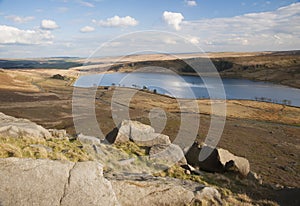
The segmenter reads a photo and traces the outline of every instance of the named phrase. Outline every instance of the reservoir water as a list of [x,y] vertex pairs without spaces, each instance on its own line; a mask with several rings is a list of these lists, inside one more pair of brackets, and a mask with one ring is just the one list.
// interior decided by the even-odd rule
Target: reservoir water
[[212,94],[208,91],[213,91],[214,95],[212,96],[223,98],[220,83],[222,83],[225,91],[226,99],[241,99],[263,101],[290,105],[300,107],[300,89],[293,88],[266,82],[260,82],[241,79],[233,79],[225,78],[220,82],[217,78],[213,77],[184,76],[158,73],[141,73],[133,72],[131,73],[119,73],[101,74],[81,76],[77,81],[74,86],[79,87],[92,87],[96,85],[101,86],[110,86],[114,85],[116,86],[136,88],[142,89],[142,88],[159,93],[179,98],[210,98],[209,94]]

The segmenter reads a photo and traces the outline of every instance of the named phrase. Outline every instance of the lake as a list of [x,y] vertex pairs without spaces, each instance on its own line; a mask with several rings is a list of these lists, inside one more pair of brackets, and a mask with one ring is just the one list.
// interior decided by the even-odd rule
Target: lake
[[[222,91],[220,83],[217,78],[211,77],[186,76],[182,76],[170,74],[154,73],[141,73],[133,72],[131,73],[119,73],[101,74],[82,76],[78,79],[74,86],[79,87],[91,87],[96,85],[103,86],[110,86],[112,85],[124,87],[139,88],[139,89],[146,88],[151,91],[155,91],[158,93],[180,98],[208,98],[211,96],[215,98],[223,99]],[[260,82],[242,79],[236,79],[224,78],[222,80],[225,92],[226,99],[239,99],[263,101],[290,105],[300,107],[300,89],[293,88],[266,82]]]

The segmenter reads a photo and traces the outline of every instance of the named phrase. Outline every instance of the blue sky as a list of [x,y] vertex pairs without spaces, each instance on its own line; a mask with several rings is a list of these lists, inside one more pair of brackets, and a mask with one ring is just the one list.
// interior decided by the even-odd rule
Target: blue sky
[[[146,30],[153,30],[172,33],[186,38],[189,42],[198,46],[205,51],[219,52],[228,51],[255,51],[300,49],[300,5],[299,0],[176,0],[109,0],[13,0],[0,0],[0,58],[30,57],[69,56],[87,57],[100,45],[114,38],[127,33]],[[194,52],[185,43],[181,42],[172,35],[167,36],[163,34],[158,38],[145,35],[145,38],[150,38],[151,44],[163,44],[163,48],[172,47],[172,52]],[[128,38],[120,38],[110,45],[118,46],[112,49],[105,55],[118,55],[126,52]],[[143,40],[139,40],[135,47],[143,46]],[[149,42],[149,39],[144,39],[144,43]],[[134,37],[130,35],[131,41]]]

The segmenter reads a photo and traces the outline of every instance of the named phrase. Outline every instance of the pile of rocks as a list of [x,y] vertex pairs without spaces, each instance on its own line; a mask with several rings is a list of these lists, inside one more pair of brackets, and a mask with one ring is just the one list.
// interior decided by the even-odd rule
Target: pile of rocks
[[[177,145],[171,143],[170,138],[166,135],[155,133],[154,128],[136,121],[125,120],[107,136],[107,141],[111,143],[123,143],[131,141],[140,146],[149,148],[149,159],[156,159],[166,163],[167,167],[175,163],[190,169],[192,173],[196,170],[192,168],[199,168],[199,169],[211,172],[224,172],[233,168],[234,167],[239,171],[241,175],[246,177],[250,171],[250,165],[248,160],[242,157],[236,156],[224,149],[218,148],[212,148],[208,146],[201,146],[197,143],[194,143],[190,148],[184,149],[181,148]],[[200,151],[210,153],[206,159],[202,161],[199,160]],[[185,150],[185,153],[182,151]]]

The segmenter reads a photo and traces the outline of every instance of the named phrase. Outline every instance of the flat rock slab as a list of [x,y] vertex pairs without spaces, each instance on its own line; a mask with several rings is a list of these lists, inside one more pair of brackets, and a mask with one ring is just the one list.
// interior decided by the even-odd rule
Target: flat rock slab
[[57,205],[119,205],[111,186],[110,182],[105,179],[102,174],[102,166],[96,162],[80,162],[76,163],[70,162],[65,162],[42,159],[35,160],[31,159],[8,158],[4,159],[0,159],[0,205],[36,205],[40,206]]
[[122,206],[132,206],[149,205],[153,206],[170,205],[189,205],[193,201],[194,197],[194,193],[191,191],[186,189],[179,185],[173,184],[166,180],[165,182],[133,181],[129,180],[119,181],[112,180],[111,182],[114,190],[119,201]]

